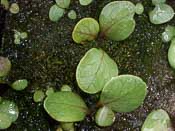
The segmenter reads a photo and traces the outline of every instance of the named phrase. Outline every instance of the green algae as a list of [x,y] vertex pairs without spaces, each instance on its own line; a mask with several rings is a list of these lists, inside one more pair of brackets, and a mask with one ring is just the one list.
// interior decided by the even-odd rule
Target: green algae
[[[135,17],[136,23],[137,23],[136,28],[132,35],[127,39],[120,42],[116,42],[100,38],[96,42],[92,42],[82,46],[74,43],[71,37],[72,30],[76,23],[83,17],[90,16],[97,20],[102,8],[112,0],[97,0],[95,1],[87,7],[80,6],[79,3],[72,2],[69,9],[75,9],[77,13],[77,19],[74,21],[70,20],[65,16],[57,23],[51,22],[48,17],[49,7],[54,3],[51,1],[41,0],[32,2],[25,0],[19,2],[20,10],[19,15],[6,14],[5,30],[3,35],[2,44],[1,55],[9,57],[12,62],[12,71],[7,79],[9,82],[24,78],[30,81],[30,85],[25,91],[19,92],[9,89],[2,96],[14,100],[19,106],[20,114],[18,119],[15,124],[8,129],[10,131],[15,129],[18,130],[53,130],[57,128],[57,123],[48,117],[49,116],[45,113],[41,104],[33,102],[33,92],[38,86],[44,89],[48,87],[55,87],[58,91],[64,83],[70,85],[74,91],[80,94],[86,101],[87,105],[94,107],[93,103],[96,101],[96,97],[82,93],[77,87],[75,80],[75,76],[76,66],[86,51],[93,47],[99,47],[106,51],[118,65],[120,70],[119,74],[131,74],[139,76],[142,76],[149,86],[149,93],[143,106],[139,109],[131,113],[125,114],[117,113],[116,116],[117,119],[112,127],[104,128],[101,129],[95,125],[94,121],[88,118],[77,124],[75,128],[87,130],[107,131],[112,129],[131,131],[129,130],[139,131],[146,117],[152,109],[159,108],[165,108],[170,114],[173,114],[172,102],[168,102],[175,97],[173,97],[175,82],[175,77],[174,73],[168,64],[167,57],[166,58],[169,45],[162,43],[161,35],[165,28],[166,24],[156,26],[150,23],[148,16],[146,13],[153,9],[151,1],[145,0],[132,0],[135,4],[141,1],[145,8],[144,14]],[[28,39],[24,41],[19,45],[13,45],[13,33],[12,29],[20,29],[28,32]],[[174,19],[167,24],[171,25],[175,25]]]

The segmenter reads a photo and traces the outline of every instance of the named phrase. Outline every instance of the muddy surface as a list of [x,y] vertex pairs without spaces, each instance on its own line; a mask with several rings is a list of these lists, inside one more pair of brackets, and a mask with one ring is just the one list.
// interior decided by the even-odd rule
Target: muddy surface
[[[72,0],[70,7],[62,19],[56,23],[51,22],[48,17],[49,8],[54,4],[54,1],[48,0],[16,0],[20,6],[20,13],[16,15],[10,14],[7,10],[5,18],[5,22],[0,53],[0,55],[9,57],[13,64],[12,69],[7,79],[8,83],[10,83],[18,79],[26,79],[30,82],[29,86],[26,90],[19,92],[14,91],[5,85],[1,85],[3,92],[1,90],[1,95],[6,98],[13,100],[19,105],[20,115],[18,119],[7,131],[54,131],[59,124],[55,121],[51,119],[43,109],[42,103],[34,103],[32,97],[35,89],[41,89],[45,90],[49,87],[53,87],[58,91],[62,84],[68,84],[72,87],[73,91],[79,93],[84,99],[89,107],[93,107],[98,100],[96,96],[85,94],[78,88],[75,77],[76,66],[86,51],[93,47],[101,48],[104,50],[115,60],[119,67],[120,74],[131,74],[139,76],[147,82],[149,91],[144,104],[133,112],[124,114],[120,113],[116,113],[116,121],[111,127],[105,128],[100,128],[95,124],[94,119],[88,116],[84,121],[76,124],[77,130],[86,131],[139,131],[147,115],[154,109],[163,108],[170,114],[172,121],[175,119],[175,73],[169,65],[167,59],[167,54],[169,43],[162,43],[161,38],[161,34],[168,23],[170,25],[175,25],[175,19],[166,24],[160,25],[154,25],[149,22],[148,13],[152,8],[151,1],[147,0],[131,0],[135,3],[141,1],[146,9],[142,15],[135,15],[136,25],[136,29],[129,38],[121,42],[117,42],[100,38],[96,41],[81,45],[74,43],[71,37],[72,30],[76,23],[83,17],[92,17],[98,19],[101,9],[112,0],[95,0],[91,5],[84,7],[80,6],[77,0]],[[21,31],[27,31],[29,36],[27,40],[23,41],[20,45],[14,45],[13,30],[15,29]],[[77,13],[79,17],[75,20],[70,20],[67,16],[67,12],[73,8]],[[175,10],[175,2],[171,1],[168,1]],[[13,3],[15,0],[11,0]]]

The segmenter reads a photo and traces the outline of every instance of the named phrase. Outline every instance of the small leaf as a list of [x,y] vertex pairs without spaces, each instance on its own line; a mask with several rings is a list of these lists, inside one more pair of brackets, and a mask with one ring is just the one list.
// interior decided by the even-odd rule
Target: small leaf
[[17,3],[12,3],[9,10],[12,14],[16,14],[19,13],[19,9],[20,11],[19,6]]
[[50,9],[49,13],[49,17],[51,21],[56,22],[64,15],[65,10],[59,7],[55,4],[56,5],[53,5]]
[[0,130],[2,130],[6,129],[10,127],[12,122],[11,121],[11,120],[8,115],[2,112],[0,112]]
[[99,32],[99,25],[97,21],[95,19],[91,18],[84,18],[82,19],[78,22],[74,28],[72,35],[73,40],[77,43],[82,43],[86,41],[90,41],[94,40],[97,36]]
[[8,115],[9,118],[11,122],[13,122],[17,120],[19,113],[18,107],[17,106],[14,102],[6,100],[3,100],[0,104],[0,112],[5,114]]
[[120,41],[125,39],[134,31],[135,27],[135,20],[133,19],[135,12],[135,5],[132,3],[128,1],[115,1],[106,5],[101,12],[99,19],[101,31],[101,35],[104,36],[105,36],[112,40]]
[[73,122],[80,121],[84,119],[87,113],[87,107],[83,100],[76,94],[72,92],[67,91],[63,91],[61,92],[57,92],[50,95],[45,99],[44,103],[44,107],[48,114],[54,119],[61,122]]
[[154,9],[154,10],[149,13],[149,16],[151,23],[156,24],[162,24],[167,22],[171,20],[174,16],[174,11],[172,7],[166,4],[158,4],[160,5],[156,5]]
[[71,87],[68,85],[64,85],[61,87],[61,91],[72,91]]
[[142,4],[141,3],[137,3],[136,6],[136,10],[135,8],[136,14],[138,14],[139,15],[143,13],[144,12],[144,8]]
[[7,11],[9,7],[9,1],[7,0],[1,0],[1,6],[2,4]]
[[4,57],[0,56],[0,77],[2,77],[7,76],[11,69],[11,63],[9,59]]
[[76,72],[76,79],[80,89],[87,93],[93,94],[98,92],[102,90],[103,89],[105,84],[113,77],[118,75],[118,68],[116,64],[104,51],[100,49],[93,48],[89,50],[81,60],[77,67]]
[[169,130],[171,127],[171,121],[168,114],[167,113],[167,112],[161,109],[153,111],[148,115],[148,116],[145,121],[142,127],[142,130],[140,131],[149,131],[147,130],[152,131],[169,131]]
[[168,25],[165,29],[165,30],[162,34],[162,38],[163,42],[168,42],[172,40],[175,35],[175,27],[173,26]]
[[43,91],[41,90],[36,90],[33,97],[34,102],[40,102],[44,99],[45,95]]
[[74,10],[70,10],[68,14],[68,18],[73,19],[73,20],[77,18],[77,15],[75,11]]
[[70,122],[61,122],[61,126],[64,131],[74,131],[74,123]]
[[173,39],[169,48],[168,53],[168,60],[170,65],[174,70],[175,68],[175,39]]
[[25,89],[28,85],[28,81],[25,79],[20,79],[22,80],[18,80],[13,83],[12,83],[11,87],[15,90],[20,91]]
[[167,1],[165,0],[152,0],[152,4],[157,5],[159,4],[163,4]]
[[100,98],[100,102],[104,105],[111,108],[113,110],[117,112],[129,112],[134,110],[140,106],[143,102],[145,98],[147,91],[147,87],[145,82],[140,78],[136,76],[130,75],[120,75],[122,76],[114,77],[107,83],[102,91]]
[[50,87],[50,88],[47,89],[46,94],[48,96],[52,94],[53,92],[54,94],[54,89]]
[[22,39],[26,39],[28,36],[27,32],[22,32],[20,35],[21,40]]
[[68,8],[70,4],[70,0],[56,0],[56,3],[59,7],[65,9],[63,8]]
[[95,120],[97,124],[98,125],[103,127],[107,126],[111,126],[115,120],[115,115],[113,111],[109,108],[105,106],[101,108],[97,111],[97,112],[95,116]]
[[93,0],[79,0],[80,4],[84,6],[89,5],[91,3],[92,3]]

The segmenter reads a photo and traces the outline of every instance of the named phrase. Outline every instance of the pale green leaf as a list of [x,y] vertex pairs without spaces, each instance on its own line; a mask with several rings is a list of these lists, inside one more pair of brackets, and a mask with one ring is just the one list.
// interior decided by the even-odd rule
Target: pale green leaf
[[135,5],[132,3],[128,1],[115,1],[106,5],[103,9],[100,15],[99,19],[101,31],[101,35],[104,36],[108,37],[108,38],[113,40],[120,41],[125,39],[134,31],[135,27],[135,20],[133,19],[135,12]]
[[95,116],[95,120],[97,124],[98,125],[103,127],[107,126],[111,126],[115,120],[115,115],[113,111],[109,108],[105,106],[101,108],[97,111],[97,112]]
[[44,103],[44,107],[48,114],[54,119],[61,122],[73,122],[80,121],[84,119],[86,115],[88,110],[86,105],[82,99],[82,98],[78,96],[78,95],[72,92],[68,91],[63,91],[61,92],[57,92],[50,95],[45,99]]
[[74,28],[72,35],[73,40],[77,43],[82,43],[86,41],[90,41],[94,40],[97,36],[99,32],[99,25],[97,21],[95,19],[91,18],[84,18],[82,19],[78,22]]
[[171,127],[171,121],[168,114],[167,113],[167,112],[161,109],[153,111],[148,115],[148,116],[145,121],[142,127],[142,130],[140,131],[169,131],[169,130]]
[[51,87],[47,89],[46,94],[48,96],[52,94],[53,92],[54,94],[54,89]]
[[18,107],[17,106],[14,102],[6,100],[3,100],[0,104],[0,112],[6,114],[7,114],[11,122],[13,122],[17,120],[19,113]]
[[80,89],[87,93],[93,94],[98,92],[102,90],[103,89],[105,84],[113,77],[118,75],[118,68],[116,64],[103,50],[95,48],[92,48],[87,52],[81,60],[77,67],[76,72],[76,79]]
[[55,4],[56,5],[53,5],[50,9],[49,13],[49,17],[51,21],[56,22],[64,15],[65,10],[59,7]]
[[130,75],[120,75],[122,76],[114,77],[107,83],[102,91],[100,98],[100,102],[104,105],[109,107],[113,110],[117,112],[129,112],[134,110],[140,106],[143,102],[146,96],[147,90],[147,86],[145,82],[140,78],[136,76]]
[[169,48],[168,53],[168,60],[170,65],[174,70],[175,68],[175,39],[173,39]]
[[36,90],[33,96],[33,97],[34,102],[40,102],[44,99],[45,95],[43,91],[41,90]]
[[3,5],[6,10],[9,8],[9,1],[7,0],[1,0],[1,5]]
[[9,59],[4,57],[0,56],[0,77],[2,77],[7,76],[11,69],[11,63]]
[[135,10],[136,14],[140,15],[141,14],[144,12],[144,8],[142,4],[143,3],[137,3],[136,5],[136,9]]
[[163,42],[168,42],[172,40],[175,35],[175,27],[173,26],[168,25],[165,29],[165,30],[162,34],[162,38]]
[[0,112],[0,130],[6,129],[10,127],[12,122],[8,115],[6,113]]
[[157,5],[159,4],[163,4],[167,1],[165,0],[152,0],[152,4]]
[[71,0],[55,0],[57,5],[61,8],[64,8],[62,9],[67,8],[68,8],[70,4]]
[[74,131],[74,123],[70,122],[61,122],[61,126],[64,131]]
[[88,5],[94,0],[79,0],[80,4],[84,6]]
[[20,9],[18,4],[16,3],[12,3],[9,9],[9,10],[12,14],[16,14],[19,13]]
[[74,10],[70,10],[68,13],[68,18],[73,19],[73,20],[77,18],[77,14],[76,13]]
[[72,91],[71,87],[68,85],[64,85],[61,87],[61,91]]
[[20,91],[25,89],[28,85],[28,81],[25,79],[20,79],[22,80],[18,80],[12,83],[11,87],[15,90]]
[[167,22],[171,20],[174,16],[174,11],[172,7],[166,4],[158,4],[160,5],[156,5],[154,9],[154,10],[149,13],[149,18],[151,22],[151,23],[156,24],[162,24]]

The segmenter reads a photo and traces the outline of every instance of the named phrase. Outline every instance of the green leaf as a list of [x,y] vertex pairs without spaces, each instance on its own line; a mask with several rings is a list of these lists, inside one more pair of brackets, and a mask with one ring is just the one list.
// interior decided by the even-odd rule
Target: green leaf
[[54,89],[51,87],[47,89],[46,94],[48,96],[52,94],[53,92],[54,94]]
[[125,39],[129,37],[132,32],[134,31],[135,27],[135,20],[133,19],[135,12],[135,5],[132,3],[128,1],[115,1],[106,5],[103,9],[100,15],[99,19],[101,31],[101,35],[104,36],[105,36],[112,40],[120,41]]
[[80,4],[84,6],[89,5],[91,3],[92,3],[93,0],[79,0]]
[[20,9],[18,4],[16,3],[12,3],[9,10],[12,14],[16,14],[19,13]]
[[120,75],[122,76],[114,77],[107,83],[102,91],[100,98],[100,102],[104,105],[109,107],[113,110],[117,112],[129,112],[134,110],[140,106],[143,102],[145,98],[147,91],[147,86],[145,82],[140,78],[136,76],[130,75]]
[[8,115],[2,112],[0,112],[0,130],[6,129],[10,127],[12,122],[11,121],[11,120]]
[[109,108],[105,106],[101,108],[97,111],[97,112],[95,116],[95,120],[97,124],[98,125],[103,127],[107,126],[111,126],[115,120],[115,115],[113,111]]
[[49,13],[49,17],[51,21],[56,22],[64,15],[65,10],[59,7],[55,4],[56,5],[53,5],[50,9]]
[[167,1],[165,0],[152,0],[152,4],[157,5],[159,4],[163,4]]
[[175,27],[173,26],[168,25],[165,29],[165,30],[162,34],[162,38],[163,42],[168,42],[172,40],[175,35]]
[[142,130],[140,131],[169,131],[168,129],[172,128],[171,127],[171,121],[168,114],[167,113],[167,112],[161,109],[160,109],[153,111],[149,114],[144,123],[142,127]]
[[2,77],[7,76],[11,69],[11,63],[9,59],[4,57],[0,56],[0,77]]
[[61,126],[64,131],[74,131],[74,123],[70,122],[61,122]]
[[41,90],[36,90],[33,97],[34,102],[40,102],[44,99],[45,95],[43,91]]
[[154,9],[154,10],[149,13],[149,18],[151,22],[151,23],[156,24],[162,24],[167,22],[171,20],[174,16],[174,11],[172,7],[166,4],[158,4],[160,5],[156,5]]
[[13,83],[12,83],[11,87],[15,90],[20,91],[25,89],[28,85],[28,81],[25,79],[20,79],[22,80],[18,80]]
[[171,43],[170,47],[168,51],[168,60],[170,65],[174,70],[175,68],[175,39],[173,39]]
[[63,8],[68,8],[70,4],[70,0],[56,0],[56,3],[59,7],[65,9]]
[[71,87],[68,85],[64,85],[61,87],[61,91],[72,91]]
[[54,119],[61,122],[73,122],[80,121],[84,119],[86,115],[88,110],[86,105],[82,99],[81,97],[80,97],[76,94],[72,92],[66,91],[61,91],[63,92],[58,92],[54,93],[46,98],[44,102],[44,107],[48,114]]
[[1,0],[1,6],[2,4],[7,11],[9,7],[9,1],[7,0]]
[[19,113],[18,107],[17,106],[14,102],[6,100],[3,100],[0,104],[0,112],[6,114],[7,114],[11,122],[13,122],[17,120]]
[[136,5],[136,9],[135,10],[136,14],[140,15],[141,14],[144,12],[144,8],[142,4],[143,3],[137,3]]
[[97,21],[95,19],[91,18],[84,18],[82,19],[78,22],[74,28],[72,35],[73,40],[77,43],[82,43],[86,41],[90,41],[94,40],[97,36],[99,32],[99,25]]
[[113,77],[118,75],[118,68],[116,64],[104,51],[100,49],[93,48],[89,50],[81,60],[77,67],[76,72],[76,79],[80,89],[87,93],[93,94],[98,92],[102,90],[103,89],[105,84]]
[[73,19],[73,20],[77,18],[77,14],[76,13],[74,10],[70,10],[68,13],[68,18]]

